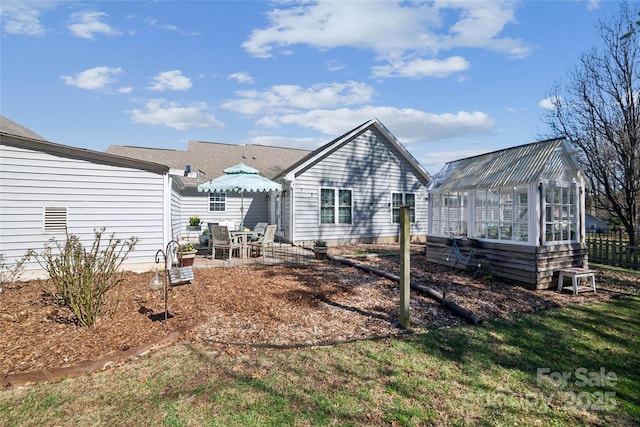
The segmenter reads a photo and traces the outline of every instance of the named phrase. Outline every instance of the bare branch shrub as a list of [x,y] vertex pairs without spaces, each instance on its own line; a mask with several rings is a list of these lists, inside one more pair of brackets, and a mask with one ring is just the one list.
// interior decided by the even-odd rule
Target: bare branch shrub
[[2,293],[4,284],[13,282],[18,280],[24,269],[24,264],[33,256],[33,252],[34,251],[30,250],[25,253],[21,259],[16,262],[13,266],[9,266],[3,254],[0,254],[0,293]]
[[138,241],[138,237],[132,237],[125,241],[116,238],[113,232],[107,241],[103,241],[104,228],[94,231],[95,237],[90,251],[85,249],[77,236],[68,234],[65,241],[61,242],[53,238],[47,244],[43,253],[36,256],[41,267],[49,273],[49,291],[59,303],[68,306],[76,316],[79,325],[88,327],[94,325],[100,314],[107,293],[123,282],[123,272],[119,269]]

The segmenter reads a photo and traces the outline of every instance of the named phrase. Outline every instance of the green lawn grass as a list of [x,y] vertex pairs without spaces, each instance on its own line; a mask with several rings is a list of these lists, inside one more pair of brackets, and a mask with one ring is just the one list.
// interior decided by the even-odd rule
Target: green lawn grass
[[152,425],[179,426],[215,426],[430,425],[512,425],[566,426],[585,425],[628,426],[640,424],[640,319],[640,297],[626,297],[602,303],[566,307],[474,327],[447,328],[400,338],[358,342],[328,347],[285,350],[218,347],[189,342],[180,343],[114,369],[56,383],[0,391],[0,426],[86,425],[125,426]]

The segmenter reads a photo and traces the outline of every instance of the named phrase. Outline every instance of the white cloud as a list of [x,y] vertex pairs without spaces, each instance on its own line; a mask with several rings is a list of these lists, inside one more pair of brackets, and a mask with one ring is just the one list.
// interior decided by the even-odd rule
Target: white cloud
[[407,62],[401,61],[393,61],[388,65],[372,67],[373,75],[377,77],[407,77],[411,78],[430,77],[445,77],[452,74],[461,72],[469,68],[470,64],[464,58],[457,56],[453,56],[444,60],[426,59],[417,59]]
[[600,0],[587,0],[587,10],[591,11],[596,10],[600,8]]
[[255,81],[254,80],[250,73],[246,72],[239,72],[235,73],[231,73],[227,78],[230,79],[235,80],[240,83],[251,84]]
[[63,81],[68,85],[90,90],[99,90],[107,88],[109,85],[118,79],[115,77],[123,73],[121,68],[103,66],[99,66],[77,73],[73,76],[62,76]]
[[346,105],[354,105],[369,102],[375,90],[366,84],[350,81],[345,83],[319,84],[306,88],[295,85],[280,85],[272,86],[269,90],[261,92],[255,91],[241,91],[237,92],[239,99],[229,101],[223,104],[224,108],[246,114],[268,114],[280,111],[289,112],[299,109],[305,109],[328,108]]
[[161,125],[180,130],[184,130],[192,128],[223,128],[224,124],[216,119],[212,115],[207,113],[208,105],[203,102],[193,103],[186,106],[182,106],[177,103],[162,99],[152,99],[146,103],[144,109],[135,109],[129,112],[132,121],[136,123],[142,123],[156,125]]
[[340,62],[336,60],[330,60],[325,63],[325,69],[328,71],[339,71],[345,68],[345,66]]
[[556,107],[561,100],[561,98],[556,96],[552,96],[541,100],[538,104],[539,107],[548,110],[552,110],[556,109]]
[[133,92],[134,88],[129,86],[124,86],[119,88],[118,87],[117,92],[120,93],[125,94],[129,94]]
[[102,34],[111,36],[120,35],[121,33],[105,23],[100,21],[110,15],[102,12],[92,11],[72,13],[71,18],[72,23],[68,25],[68,29],[75,35],[78,37],[94,40],[96,34]]
[[440,50],[460,48],[479,48],[500,52],[515,57],[522,57],[529,54],[530,48],[521,40],[500,36],[506,25],[515,22],[514,11],[518,2],[487,1],[475,2],[451,2],[417,3],[393,1],[368,2],[324,2],[311,1],[307,2],[293,2],[294,6],[275,9],[268,13],[269,24],[266,28],[254,30],[242,46],[252,55],[258,57],[273,57],[275,49],[289,49],[296,44],[306,44],[322,50],[345,46],[374,50],[378,60],[406,58],[436,57]]
[[278,127],[282,125],[295,125],[305,128],[315,129],[328,135],[337,136],[352,128],[355,123],[363,123],[373,118],[378,118],[390,129],[394,129],[394,134],[402,143],[426,142],[454,138],[483,135],[487,134],[493,130],[495,122],[488,114],[480,112],[464,112],[436,114],[412,109],[401,109],[393,107],[366,106],[358,109],[342,108],[334,110],[315,110],[298,114],[288,114],[280,116],[266,116],[259,120],[258,124],[268,127]]
[[148,88],[150,89],[159,91],[170,90],[179,90],[184,91],[190,89],[192,85],[191,79],[182,75],[180,70],[173,70],[159,73],[156,77],[153,78],[154,84]]
[[507,24],[516,22],[514,13],[517,2],[485,1],[476,2],[454,2],[448,3],[452,9],[459,10],[461,19],[450,27],[448,33],[440,36],[440,48],[447,49],[464,47],[469,48],[480,48],[507,54],[516,58],[520,58],[530,55],[531,48],[518,39],[514,39],[507,37],[498,37]]
[[144,21],[151,27],[163,29],[171,31],[178,31],[178,29],[175,25],[169,24],[159,24],[156,18],[148,18]]
[[43,11],[56,7],[56,2],[52,1],[29,2],[9,1],[2,1],[0,4],[0,20],[3,32],[8,34],[39,35],[43,34],[47,31],[40,21],[40,17]]

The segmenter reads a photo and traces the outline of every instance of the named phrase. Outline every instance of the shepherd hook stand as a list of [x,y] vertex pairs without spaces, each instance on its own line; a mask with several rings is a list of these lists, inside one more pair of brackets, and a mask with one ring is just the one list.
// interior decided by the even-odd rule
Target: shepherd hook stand
[[168,243],[164,251],[161,249],[156,252],[155,259],[156,264],[160,264],[160,255],[164,256],[165,268],[165,273],[167,276],[166,280],[163,281],[164,286],[164,323],[171,316],[168,311],[168,289],[170,278],[169,276],[170,268],[169,262],[170,264],[169,256],[172,252],[170,250],[172,244],[179,248],[180,248],[180,243],[176,240],[172,240],[168,242]]

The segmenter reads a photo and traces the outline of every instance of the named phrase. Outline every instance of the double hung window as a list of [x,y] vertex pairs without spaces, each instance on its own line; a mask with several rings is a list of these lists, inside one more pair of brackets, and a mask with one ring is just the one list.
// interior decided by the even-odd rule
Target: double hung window
[[351,224],[353,214],[352,191],[347,189],[321,188],[320,193],[320,224]]
[[411,224],[415,222],[415,193],[392,193],[392,223],[400,223],[400,207],[404,205],[408,206],[409,210],[410,220]]

